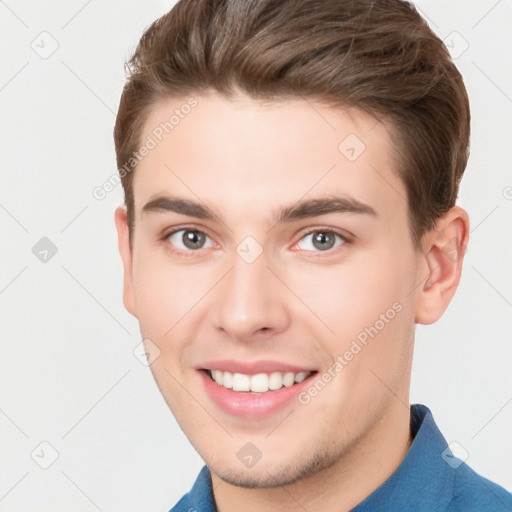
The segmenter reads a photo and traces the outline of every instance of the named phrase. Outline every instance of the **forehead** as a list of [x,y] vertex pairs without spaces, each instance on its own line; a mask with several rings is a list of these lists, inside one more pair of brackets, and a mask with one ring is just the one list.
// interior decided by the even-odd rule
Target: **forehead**
[[261,218],[263,210],[294,202],[303,197],[313,198],[327,194],[347,194],[373,206],[375,210],[390,208],[406,197],[404,186],[395,171],[394,150],[388,127],[369,114],[358,109],[334,108],[302,98],[275,102],[261,102],[241,95],[232,101],[213,93],[165,100],[155,105],[146,120],[140,141],[152,147],[137,166],[133,182],[136,216],[150,199],[166,193],[204,202],[213,209],[234,215],[246,214]]

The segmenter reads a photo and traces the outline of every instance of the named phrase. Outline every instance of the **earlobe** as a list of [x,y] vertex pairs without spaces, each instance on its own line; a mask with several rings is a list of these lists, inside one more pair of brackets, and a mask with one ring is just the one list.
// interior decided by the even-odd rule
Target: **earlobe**
[[129,239],[129,230],[126,206],[122,205],[115,209],[115,223],[118,235],[118,246],[122,261],[124,270],[123,287],[123,300],[125,307],[133,316],[137,317],[136,313],[134,292],[133,281],[132,252]]
[[423,254],[423,263],[422,270],[427,276],[418,293],[415,322],[422,324],[430,324],[436,322],[446,310],[454,295],[460,280],[463,260],[469,237],[469,220],[467,212],[460,207],[456,206],[439,219],[435,229],[426,235]]

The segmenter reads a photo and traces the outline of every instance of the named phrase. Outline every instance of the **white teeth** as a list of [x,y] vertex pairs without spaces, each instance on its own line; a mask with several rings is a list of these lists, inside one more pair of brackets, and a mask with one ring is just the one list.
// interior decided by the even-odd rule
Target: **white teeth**
[[283,378],[283,385],[287,387],[289,387],[293,385],[295,380],[295,374],[291,372],[286,372]]
[[302,382],[310,373],[311,372],[301,372],[297,374],[296,374],[295,378],[295,382],[298,383]]
[[251,391],[256,392],[264,392],[268,391],[268,374],[262,373],[251,376],[251,382],[250,387]]
[[278,372],[275,372],[270,374],[269,379],[269,389],[271,390],[275,390],[280,389],[283,385],[283,383],[282,374]]
[[250,376],[245,374],[235,373],[233,376],[233,385],[232,389],[235,391],[250,391]]
[[220,372],[223,373],[223,380],[222,384],[225,388],[229,389],[233,388],[233,374],[229,372]]
[[212,372],[212,376],[215,381],[220,385],[223,385],[223,372],[219,370],[213,370]]
[[249,375],[218,370],[210,370],[210,374],[213,380],[218,384],[228,389],[232,389],[239,392],[248,392],[263,393],[272,390],[277,390],[283,387],[290,387],[295,383],[299,383],[306,379],[312,372],[301,372],[296,374],[292,372],[273,372],[269,374],[261,373],[253,375]]

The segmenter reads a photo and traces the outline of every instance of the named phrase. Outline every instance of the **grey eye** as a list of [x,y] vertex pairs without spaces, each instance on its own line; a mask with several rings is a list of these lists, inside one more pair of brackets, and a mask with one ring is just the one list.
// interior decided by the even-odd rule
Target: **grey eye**
[[[184,229],[172,233],[169,237],[169,241],[179,249],[184,250],[190,249],[191,250],[195,250],[210,247],[213,245],[211,241],[208,236],[201,232],[196,230]],[[206,244],[210,240],[210,245]]]
[[[345,241],[341,236],[331,231],[325,230],[320,230],[309,233],[300,240],[302,241],[306,241],[306,247],[300,247],[300,241],[299,246],[302,250],[313,251],[326,251],[333,248],[343,244]],[[336,244],[336,238],[339,239],[339,243]]]

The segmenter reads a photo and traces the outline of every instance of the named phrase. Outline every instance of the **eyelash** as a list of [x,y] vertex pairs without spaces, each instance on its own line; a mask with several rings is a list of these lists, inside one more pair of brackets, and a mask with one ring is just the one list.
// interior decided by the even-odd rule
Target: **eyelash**
[[[322,252],[324,252],[330,255],[335,252],[335,250],[346,244],[350,244],[352,241],[348,236],[330,227],[321,227],[321,226],[302,233],[298,241],[294,246],[305,237],[314,233],[324,233],[336,235],[342,240],[342,244],[332,249],[331,249],[325,251],[305,251],[308,252],[320,253],[316,257],[321,257]],[[162,237],[160,241],[168,242],[169,237],[174,234],[181,231],[190,231],[200,233],[211,239],[207,233],[192,226],[182,226],[165,233]],[[193,251],[195,250],[184,251],[180,249],[171,248],[171,251],[181,256],[190,257],[200,250]]]

